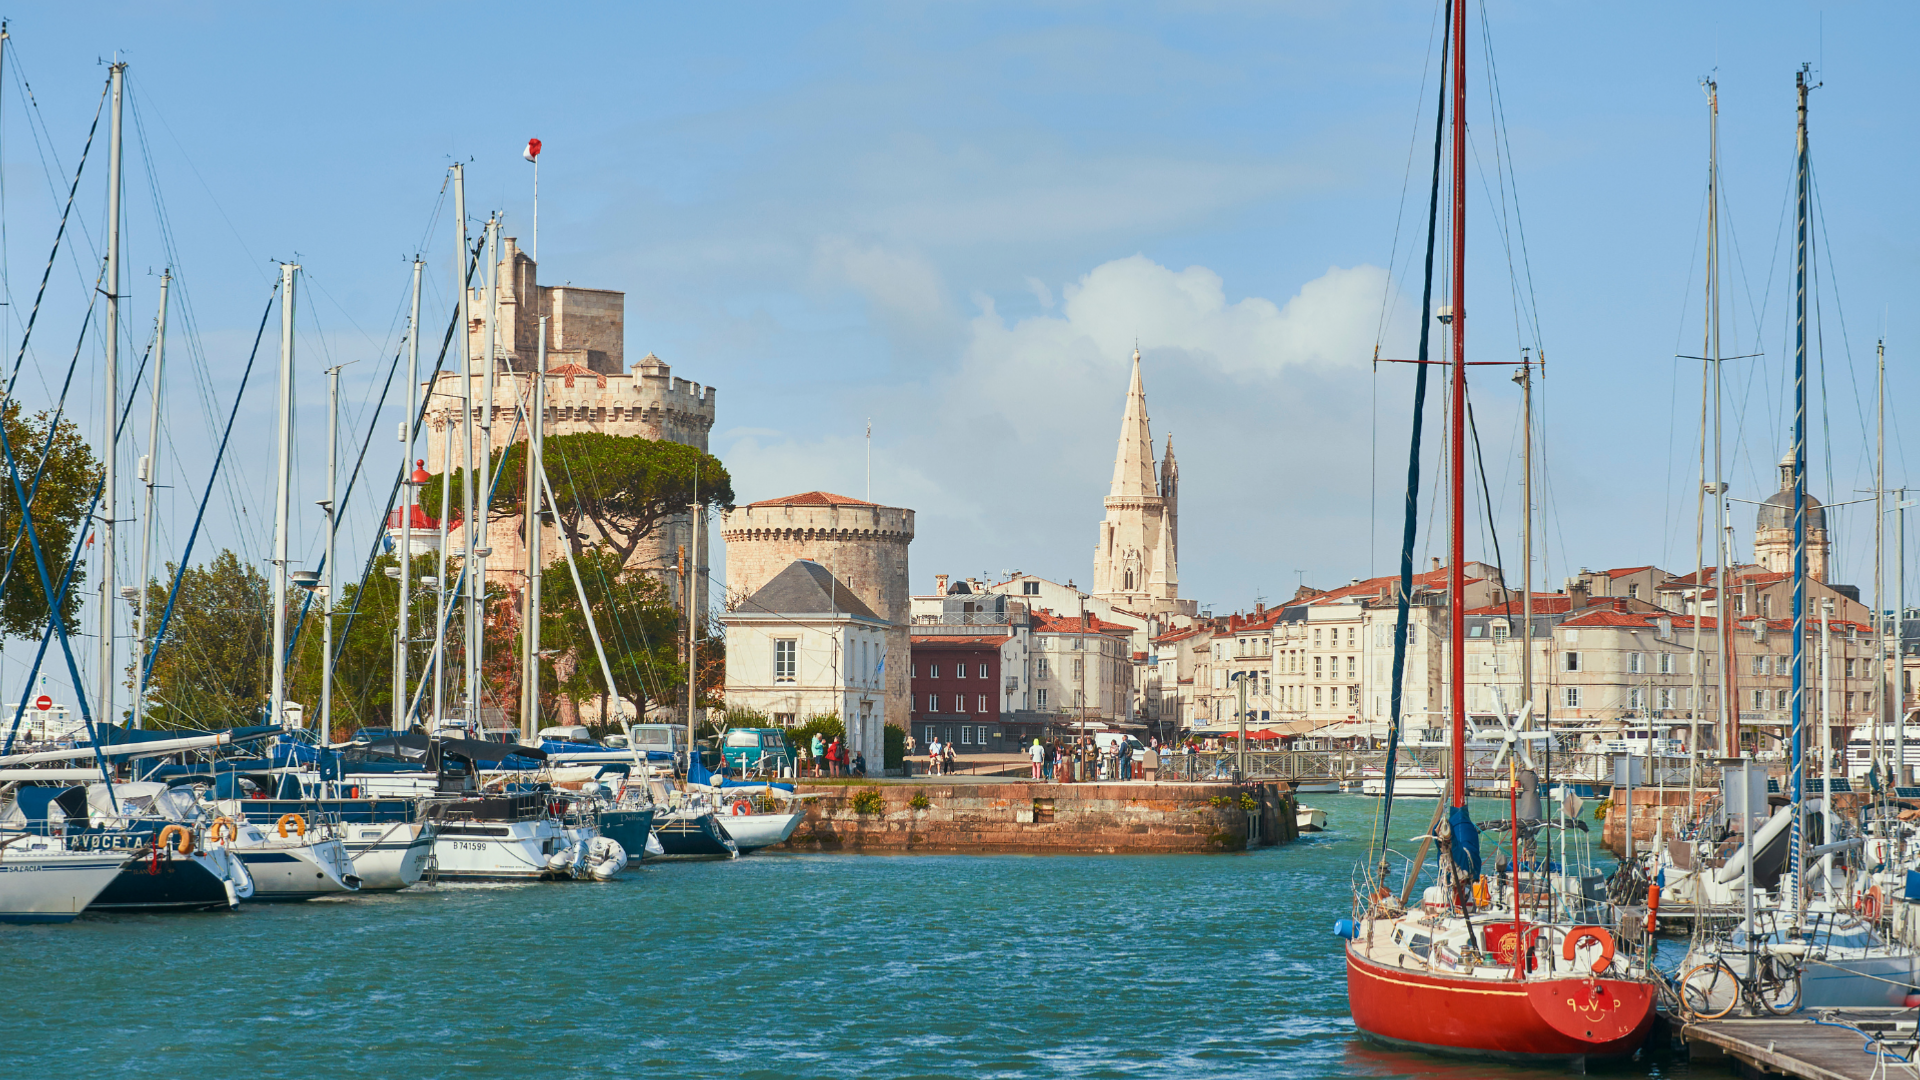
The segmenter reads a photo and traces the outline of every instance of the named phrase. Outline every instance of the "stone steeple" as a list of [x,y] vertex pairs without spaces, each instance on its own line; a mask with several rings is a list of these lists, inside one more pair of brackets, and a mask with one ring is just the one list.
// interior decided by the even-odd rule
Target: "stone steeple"
[[1137,347],[1133,354],[1131,380],[1123,416],[1109,494],[1104,501],[1105,516],[1098,530],[1092,594],[1125,609],[1142,614],[1193,611],[1194,603],[1177,599],[1176,531],[1177,475],[1169,441],[1167,454],[1157,473],[1141,371],[1141,357]]

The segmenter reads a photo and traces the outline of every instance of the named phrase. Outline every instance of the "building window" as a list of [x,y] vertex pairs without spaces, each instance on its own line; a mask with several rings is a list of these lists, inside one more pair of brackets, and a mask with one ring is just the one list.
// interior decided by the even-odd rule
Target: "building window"
[[1077,658],[1073,662],[1073,679],[1078,680],[1084,678],[1084,661]]
[[1776,699],[1776,709],[1781,710],[1789,709],[1790,690],[1786,689],[1781,689],[1775,691]]
[[1321,646],[1322,628],[1315,628],[1313,632],[1313,643],[1316,648]]
[[960,732],[960,742],[964,745],[971,745],[973,741],[972,737],[973,733],[973,727],[969,725],[962,725],[959,730]]
[[936,714],[939,710],[938,702],[939,698],[937,694],[929,694],[928,699],[928,711]]
[[796,681],[797,665],[797,639],[783,638],[774,641],[774,682],[779,683],[792,683]]
[[1048,702],[1048,690],[1043,688],[1036,691],[1036,702],[1037,708],[1043,710],[1047,708]]
[[1637,584],[1629,584],[1627,594],[1628,598],[1633,598],[1638,599],[1640,586]]
[[1644,691],[1642,687],[1635,686],[1628,689],[1627,707],[1631,710],[1641,710],[1644,706]]
[[[1845,678],[1851,679],[1856,677],[1855,670],[1856,660],[1852,658],[1848,658],[1844,661],[1845,671]],[[1851,711],[1851,706],[1849,705],[1847,710]]]
[[1765,706],[1765,690],[1756,689],[1752,691],[1752,708],[1756,711],[1764,710]]
[[963,679],[967,677],[967,665],[963,662],[955,663],[955,677]]
[[[1756,655],[1751,658],[1752,674],[1756,676],[1762,676],[1766,674],[1767,664],[1766,656]],[[1760,707],[1756,704],[1756,708]]]
[[987,695],[982,694],[977,696],[977,711],[981,713],[986,713],[989,711]]
[[1036,596],[1040,594],[1040,582],[1036,581],[1026,581],[1022,582],[1022,595]]
[[1358,686],[1348,686],[1347,703],[1349,707],[1356,707],[1359,703],[1359,690]]
[[1656,708],[1663,710],[1669,710],[1674,708],[1674,691],[1670,688],[1657,688],[1656,693]]
[[1074,692],[1074,708],[1083,708],[1085,704],[1084,695],[1084,690],[1077,688]]
[[1049,678],[1049,661],[1044,656],[1036,659],[1036,678]]
[[1772,617],[1773,599],[1772,595],[1763,595],[1761,598],[1761,614],[1762,618],[1769,619]]
[[1491,625],[1492,633],[1492,638],[1496,643],[1505,642],[1508,638],[1510,633],[1508,623],[1501,621],[1496,621]]
[[1580,708],[1581,687],[1564,687],[1563,692],[1563,708]]
[[1319,678],[1323,677],[1323,657],[1314,656],[1314,677]]
[[1844,711],[1851,714],[1855,709],[1855,692],[1850,691],[1845,693]]
[[961,713],[967,712],[965,705],[965,694],[956,694],[954,697],[954,711]]
[[978,666],[978,677],[984,679],[989,678],[988,664],[982,661]]
[[1316,686],[1314,689],[1314,705],[1319,708],[1323,703],[1323,687]]
[[940,676],[940,666],[936,663],[930,664],[930,677],[937,680]]
[[773,718],[776,725],[783,728],[790,728],[795,726],[795,714],[791,713],[774,713]]
[[983,725],[978,732],[978,740],[980,745],[985,746],[991,729]]
[[1580,670],[1579,653],[1574,651],[1570,651],[1563,654],[1563,670],[1570,672],[1576,672]]
[[1347,659],[1347,667],[1346,674],[1348,678],[1353,678],[1357,677],[1357,657],[1350,655]]
[[1631,674],[1643,673],[1645,669],[1644,660],[1644,654],[1635,652],[1628,654],[1627,672]]
[[1355,647],[1356,643],[1357,627],[1349,627],[1347,630],[1347,647]]
[[1675,654],[1667,652],[1657,653],[1658,674],[1675,674]]

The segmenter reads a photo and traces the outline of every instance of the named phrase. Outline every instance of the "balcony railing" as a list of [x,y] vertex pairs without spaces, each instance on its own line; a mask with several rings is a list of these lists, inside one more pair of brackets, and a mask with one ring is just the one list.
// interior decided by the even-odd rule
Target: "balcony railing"
[[913,622],[916,627],[931,626],[1004,626],[1009,624],[1014,614],[1025,615],[1025,613],[983,611],[981,612],[958,612],[915,616]]

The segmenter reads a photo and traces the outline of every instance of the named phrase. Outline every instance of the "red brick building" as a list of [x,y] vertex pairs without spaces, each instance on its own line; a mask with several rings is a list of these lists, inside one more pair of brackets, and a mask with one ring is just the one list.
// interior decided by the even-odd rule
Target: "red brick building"
[[911,636],[911,732],[917,743],[916,753],[924,754],[926,745],[937,736],[942,743],[952,743],[957,754],[1015,750],[1002,727],[1000,683],[1001,647],[1006,640],[1005,634],[990,635],[916,634]]

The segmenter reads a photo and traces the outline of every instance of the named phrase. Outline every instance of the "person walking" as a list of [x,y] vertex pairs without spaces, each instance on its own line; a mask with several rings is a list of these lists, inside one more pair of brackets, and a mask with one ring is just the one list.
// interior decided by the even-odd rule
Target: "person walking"
[[911,760],[916,752],[916,742],[909,732],[905,737],[902,764],[904,775],[911,777]]
[[1058,755],[1058,744],[1048,743],[1045,748],[1045,752],[1043,760],[1043,779],[1050,782],[1054,779]]
[[956,754],[953,742],[949,741],[944,744],[942,764],[944,770],[951,772],[956,759]]
[[928,745],[928,774],[934,776],[940,775],[941,751],[941,746],[938,736],[934,735],[930,739]]
[[1028,751],[1031,764],[1031,776],[1033,780],[1042,780],[1046,753],[1040,739],[1035,737]]
[[822,770],[826,745],[823,733],[815,731],[811,739],[811,756],[815,776],[822,775]]
[[829,775],[833,777],[841,776],[842,744],[837,736],[828,747],[826,752],[828,763]]
[[1117,768],[1117,779],[1124,781],[1132,780],[1132,751],[1131,742],[1123,737],[1118,744],[1116,752]]

